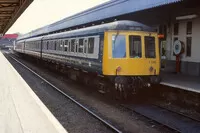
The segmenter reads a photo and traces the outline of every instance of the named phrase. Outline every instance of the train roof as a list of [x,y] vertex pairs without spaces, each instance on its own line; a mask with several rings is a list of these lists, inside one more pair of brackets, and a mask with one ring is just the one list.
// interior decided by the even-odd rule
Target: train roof
[[54,39],[59,38],[72,37],[84,35],[89,35],[97,33],[102,33],[106,31],[114,30],[118,30],[123,31],[123,30],[140,31],[144,31],[155,32],[155,29],[147,26],[143,24],[133,21],[123,20],[125,21],[117,21],[110,23],[98,25],[90,27],[68,31],[60,33],[53,34],[45,36],[44,37],[43,39]]
[[63,38],[68,37],[73,37],[78,36],[89,35],[97,33],[102,33],[106,31],[115,30],[115,31],[118,30],[122,31],[126,30],[137,31],[145,31],[154,32],[156,31],[155,28],[150,27],[145,25],[138,22],[126,20],[122,20],[124,21],[117,21],[110,23],[103,24],[89,27],[79,29],[57,33],[48,35],[37,37],[26,39],[26,41],[32,41],[42,39],[46,40],[49,39]]

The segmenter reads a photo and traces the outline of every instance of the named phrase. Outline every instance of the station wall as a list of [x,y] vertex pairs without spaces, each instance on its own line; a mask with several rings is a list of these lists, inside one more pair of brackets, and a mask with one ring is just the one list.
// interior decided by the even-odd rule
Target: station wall
[[184,52],[181,56],[181,73],[189,75],[198,76],[200,76],[200,19],[199,17],[194,19],[188,20],[183,20],[169,23],[167,27],[167,34],[165,50],[165,54],[166,58],[164,59],[165,61],[165,66],[164,70],[170,72],[175,72],[176,66],[176,57],[173,52],[173,44],[176,39],[180,40],[183,44],[185,48],[184,47]]

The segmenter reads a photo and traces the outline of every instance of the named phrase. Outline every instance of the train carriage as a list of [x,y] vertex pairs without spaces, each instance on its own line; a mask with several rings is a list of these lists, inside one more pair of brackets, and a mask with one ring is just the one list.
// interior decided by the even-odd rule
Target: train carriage
[[[82,75],[81,72],[84,72],[102,77],[111,81],[115,87],[115,91],[121,92],[124,97],[129,93],[137,91],[135,90],[142,87],[149,86],[155,83],[159,83],[160,61],[158,41],[158,36],[156,32],[151,28],[137,22],[129,21],[118,21],[110,23],[69,31],[39,37],[35,37],[27,39],[22,40],[18,40],[15,49],[16,51],[46,60],[51,60],[56,62],[70,67],[72,71],[77,70],[73,74],[78,77],[78,76]],[[88,76],[84,75],[83,79],[87,79]],[[94,76],[91,77],[94,79]]]

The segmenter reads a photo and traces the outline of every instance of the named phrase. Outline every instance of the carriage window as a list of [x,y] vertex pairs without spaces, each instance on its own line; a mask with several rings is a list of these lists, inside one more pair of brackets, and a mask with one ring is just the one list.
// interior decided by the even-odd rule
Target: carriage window
[[83,53],[83,49],[84,47],[83,43],[83,39],[79,39],[79,47],[78,51],[79,53]]
[[112,38],[112,57],[115,58],[125,58],[126,56],[126,39],[124,35],[113,35]]
[[70,51],[73,52],[75,52],[75,39],[72,39],[71,42],[71,47]]
[[52,41],[50,41],[49,44],[49,50],[52,50]]
[[139,36],[135,36],[131,35],[130,37],[129,35],[129,43],[130,57],[133,58],[141,58],[142,57],[141,42],[141,37]]
[[50,50],[53,50],[53,41],[51,41],[50,44]]
[[93,54],[94,50],[94,38],[89,38],[88,41],[88,52],[89,54]]
[[79,43],[78,45],[79,41],[77,40],[75,40],[75,52],[78,52],[78,47]]
[[47,41],[46,46],[47,51],[49,48],[49,41]]
[[87,53],[87,40],[84,40],[84,53]]
[[64,51],[68,51],[68,40],[65,40],[64,45]]
[[156,57],[155,44],[155,38],[153,37],[149,37],[145,36],[145,54],[146,58],[155,58]]
[[62,40],[59,40],[57,46],[59,51],[62,51],[63,47],[63,45]]
[[54,50],[58,49],[57,48],[57,41],[54,41]]

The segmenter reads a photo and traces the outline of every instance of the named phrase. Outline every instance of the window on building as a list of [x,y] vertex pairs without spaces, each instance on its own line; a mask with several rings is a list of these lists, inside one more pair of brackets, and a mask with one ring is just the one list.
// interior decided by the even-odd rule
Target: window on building
[[174,43],[177,39],[178,41],[178,37],[174,37]]
[[112,38],[112,57],[115,58],[125,58],[126,56],[126,37],[123,35],[113,35]]
[[163,31],[164,37],[165,40],[167,36],[167,25],[164,25]]
[[191,49],[192,41],[192,37],[187,37],[186,40],[186,48],[187,46],[186,51],[186,56],[191,57]]
[[70,51],[73,52],[75,52],[75,39],[72,39],[71,42],[71,47]]
[[142,56],[141,41],[141,37],[139,36],[135,36],[131,35],[130,37],[129,35],[129,44],[130,58],[141,58]]
[[64,51],[68,51],[69,46],[68,41],[69,40],[65,40],[64,43]]
[[190,21],[188,22],[187,23],[187,35],[192,34],[192,22]]
[[94,43],[95,39],[93,38],[89,38],[88,41],[88,52],[89,54],[93,54],[94,50]]
[[174,35],[178,35],[179,31],[179,23],[175,23],[174,26]]
[[156,56],[155,41],[155,37],[145,36],[145,54],[146,58],[155,58]]
[[79,39],[79,47],[78,51],[79,53],[83,53],[84,45],[83,43],[84,39]]

